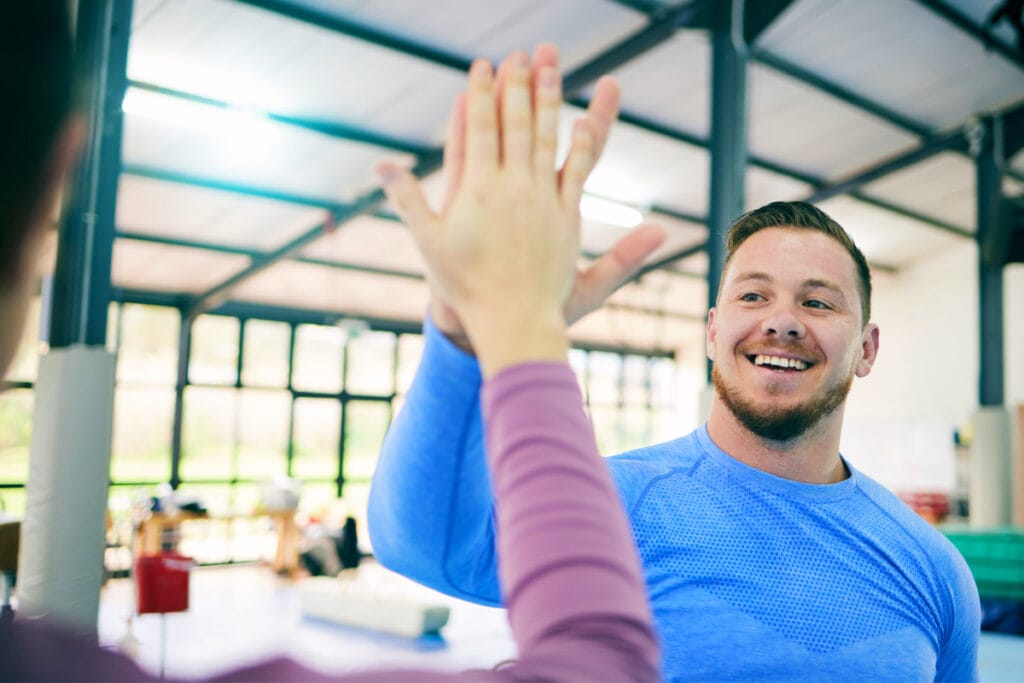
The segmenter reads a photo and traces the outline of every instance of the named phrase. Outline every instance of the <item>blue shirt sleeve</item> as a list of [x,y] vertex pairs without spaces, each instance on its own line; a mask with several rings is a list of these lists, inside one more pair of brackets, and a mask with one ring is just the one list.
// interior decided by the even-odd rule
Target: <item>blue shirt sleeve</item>
[[459,349],[440,332],[427,316],[424,327],[425,345],[419,368],[401,409],[387,433],[371,486],[368,514],[368,526],[376,559],[384,566],[443,593],[485,605],[499,606],[501,602],[496,560],[493,500],[485,457],[480,406],[481,373],[475,358]]
[[952,566],[948,571],[949,581],[948,585],[950,613],[947,617],[947,636],[941,647],[936,665],[936,682],[979,681],[978,651],[981,617],[980,601],[977,587],[968,566],[959,553],[946,539],[941,539],[946,547],[946,556]]

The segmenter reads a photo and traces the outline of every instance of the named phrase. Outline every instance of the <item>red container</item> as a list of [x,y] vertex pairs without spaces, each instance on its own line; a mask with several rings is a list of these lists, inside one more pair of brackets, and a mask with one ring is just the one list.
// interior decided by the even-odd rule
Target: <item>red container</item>
[[195,563],[193,559],[176,553],[162,553],[156,555],[140,557],[136,560],[134,573],[135,577],[138,614],[178,612],[187,610],[189,603],[189,573]]

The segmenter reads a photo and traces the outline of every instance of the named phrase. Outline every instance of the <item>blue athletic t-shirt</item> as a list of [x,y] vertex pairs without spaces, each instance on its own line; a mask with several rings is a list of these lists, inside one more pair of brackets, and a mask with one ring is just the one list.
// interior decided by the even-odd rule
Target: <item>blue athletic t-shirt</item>
[[702,680],[820,680],[967,681],[975,679],[980,612],[976,588],[967,567],[950,543],[891,493],[850,466],[851,477],[832,485],[812,485],[782,479],[740,463],[716,447],[703,427],[683,438],[607,459],[628,511],[645,570],[649,594],[660,632],[668,677]]
[[[703,427],[685,437],[606,459],[632,523],[660,636],[667,680],[977,681],[977,644],[981,622],[978,593],[966,564],[951,544],[892,494],[851,466],[849,479],[827,486],[791,482],[741,464],[716,447]],[[479,404],[480,374],[475,359],[456,348],[428,321],[424,352],[417,376],[387,436],[371,488],[369,522],[376,558],[387,566],[439,591],[484,604],[501,605],[494,547],[493,505],[484,456]]]

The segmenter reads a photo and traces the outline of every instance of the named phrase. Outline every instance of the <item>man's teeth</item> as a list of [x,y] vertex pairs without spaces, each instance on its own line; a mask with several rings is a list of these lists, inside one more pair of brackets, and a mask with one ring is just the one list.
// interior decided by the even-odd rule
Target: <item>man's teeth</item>
[[796,359],[779,357],[760,354],[755,357],[754,363],[759,366],[769,366],[783,368],[790,368],[798,370],[805,370],[808,366],[806,362]]

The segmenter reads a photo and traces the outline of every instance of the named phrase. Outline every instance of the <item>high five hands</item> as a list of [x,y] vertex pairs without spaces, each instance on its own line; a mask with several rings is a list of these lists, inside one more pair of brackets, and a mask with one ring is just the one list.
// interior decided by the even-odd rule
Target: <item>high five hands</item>
[[544,44],[535,51],[532,67],[526,53],[512,53],[494,75],[487,61],[476,60],[469,71],[468,92],[455,101],[444,151],[449,190],[439,214],[429,208],[413,175],[385,161],[377,170],[388,196],[413,233],[424,256],[433,297],[431,314],[439,328],[459,343],[472,345],[487,376],[510,364],[527,360],[564,359],[567,346],[564,327],[599,306],[665,238],[662,229],[650,225],[637,228],[586,269],[578,272],[575,265],[579,250],[579,203],[585,181],[597,161],[617,113],[619,94],[617,83],[607,76],[598,82],[586,116],[575,123],[568,157],[560,171],[554,170],[561,97],[556,48]]

